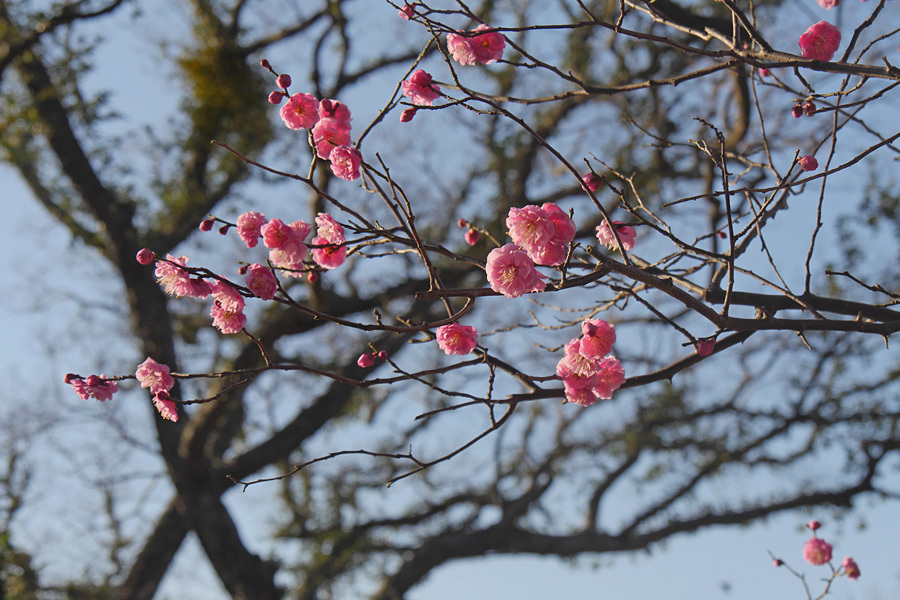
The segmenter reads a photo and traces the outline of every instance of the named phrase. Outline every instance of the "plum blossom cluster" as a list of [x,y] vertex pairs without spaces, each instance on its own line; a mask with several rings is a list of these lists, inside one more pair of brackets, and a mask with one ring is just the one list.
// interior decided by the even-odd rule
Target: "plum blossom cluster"
[[613,325],[601,319],[587,319],[582,324],[582,335],[565,344],[565,355],[557,365],[557,374],[564,382],[566,401],[588,407],[601,399],[610,399],[612,395],[625,381],[624,369],[618,359],[610,354],[616,338],[615,329]]
[[[241,214],[237,221],[237,234],[249,249],[255,247],[261,237],[263,244],[269,251],[269,261],[288,276],[300,277],[307,268],[306,260],[310,253],[314,263],[324,269],[333,269],[343,264],[346,258],[345,234],[344,229],[332,216],[326,213],[319,213],[315,220],[317,227],[316,235],[312,241],[314,247],[311,253],[305,241],[313,229],[309,224],[301,220],[286,224],[278,218],[269,219],[263,214],[252,210]],[[265,296],[254,293],[264,299],[271,299],[267,290]],[[265,277],[258,269],[254,277]]]
[[[307,93],[297,93],[289,96],[287,101],[280,110],[280,116],[287,127],[293,130],[307,129],[311,131],[312,143],[319,158],[330,161],[331,169],[335,176],[348,181],[352,181],[360,177],[361,153],[351,146],[351,114],[349,108],[340,102],[330,99],[317,99],[314,95]],[[269,101],[279,105],[287,92],[273,92],[269,97]],[[278,85],[286,90],[291,82],[289,77],[280,74],[277,81]],[[266,61],[263,66],[268,66]]]
[[118,392],[118,386],[116,382],[111,380],[106,379],[106,375],[91,375],[85,378],[69,373],[64,378],[65,383],[69,384],[78,395],[85,401],[92,398],[102,402],[111,399],[114,393]]
[[575,225],[571,218],[554,203],[545,203],[541,207],[530,205],[520,209],[515,207],[510,209],[506,222],[513,243],[492,250],[487,257],[486,266],[487,279],[493,290],[511,298],[519,297],[526,293],[545,290],[545,276],[536,270],[535,265],[550,266],[560,266],[565,260],[569,243],[574,239]]
[[178,418],[177,408],[168,393],[174,385],[174,380],[170,374],[170,369],[167,365],[161,364],[149,357],[136,369],[136,377],[143,388],[148,388],[153,396],[154,404],[161,416],[165,419],[177,422]]
[[[461,35],[453,33],[447,35],[447,46],[452,58],[462,65],[475,65],[477,62],[488,66],[501,58],[505,49],[506,41],[503,35],[495,31],[490,31],[477,35]],[[484,31],[490,29],[487,25],[481,24],[474,31]]]
[[[861,573],[860,568],[853,558],[848,556],[843,559],[841,567],[836,569],[831,563],[833,555],[833,545],[818,537],[817,530],[823,526],[819,521],[813,520],[806,525],[813,533],[813,537],[805,542],[802,551],[804,560],[815,566],[828,565],[832,571],[832,575],[827,581],[829,585],[836,577],[847,576],[849,580],[857,580]],[[777,568],[786,564],[783,560],[775,558],[774,564]],[[794,575],[803,579],[801,575],[791,570]]]

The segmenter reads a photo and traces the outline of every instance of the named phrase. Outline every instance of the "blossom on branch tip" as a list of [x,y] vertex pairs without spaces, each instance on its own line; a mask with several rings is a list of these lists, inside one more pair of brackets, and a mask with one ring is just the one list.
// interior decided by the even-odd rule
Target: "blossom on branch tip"
[[813,537],[806,542],[803,549],[803,555],[805,560],[811,564],[816,565],[821,565],[827,563],[831,560],[833,547],[830,544],[819,538]]
[[350,110],[346,105],[338,101],[330,99],[322,99],[319,104],[318,113],[320,118],[330,118],[335,119],[346,126],[348,130],[351,128],[350,122],[352,119]]
[[713,353],[715,346],[715,339],[704,339],[698,341],[696,348],[697,354],[701,357],[705,357],[709,356]]
[[811,520],[807,525],[807,526],[810,530],[815,531],[821,528],[821,526],[822,526],[820,522],[816,520]]
[[517,298],[528,292],[544,291],[546,285],[544,281],[545,276],[537,271],[533,262],[522,248],[514,244],[507,244],[501,247],[493,249],[488,255],[486,263],[486,271],[488,282],[493,290],[510,298]]
[[136,370],[136,378],[140,383],[142,387],[150,389],[151,394],[156,394],[161,391],[168,392],[174,385],[174,380],[170,375],[170,369],[167,365],[158,363],[153,359],[148,357]]
[[813,171],[817,169],[819,165],[816,158],[812,156],[807,155],[800,158],[798,162],[800,166],[803,171]]
[[434,100],[440,97],[440,88],[432,83],[432,76],[424,70],[419,69],[412,73],[408,80],[402,82],[401,85],[404,95],[414,104],[431,106]]
[[597,358],[604,357],[611,352],[612,347],[616,340],[616,335],[614,326],[602,319],[587,319],[582,324],[582,336],[579,343],[578,352],[582,355],[588,358]]
[[357,149],[346,145],[341,145],[333,149],[329,157],[331,164],[331,169],[335,176],[348,181],[352,181],[360,177],[359,169],[362,161],[361,155]]
[[583,188],[593,192],[597,191],[600,187],[603,181],[601,177],[591,171],[582,177]]
[[287,127],[293,130],[304,129],[311,129],[317,123],[319,116],[318,114],[319,102],[312,94],[298,93],[291,96],[287,103],[280,110],[280,114],[282,119]]
[[316,237],[311,241],[314,246],[311,251],[312,257],[316,264],[325,269],[333,269],[342,265],[346,261],[347,247],[339,243],[331,243],[328,239],[321,237]]
[[410,20],[415,14],[414,7],[407,3],[403,7],[399,12],[399,16],[406,20]]
[[411,121],[414,117],[417,111],[416,107],[411,107],[404,110],[401,115],[400,121],[404,123]]
[[803,108],[801,104],[797,103],[792,107],[791,111],[794,118],[800,118],[804,113]]
[[243,307],[236,309],[235,305],[224,303],[217,299],[213,304],[210,311],[210,315],[213,319],[213,325],[225,334],[233,334],[238,333],[245,327],[247,320],[242,311]]
[[175,404],[171,400],[169,394],[165,391],[161,391],[154,395],[154,405],[162,417],[173,422],[178,422],[178,414]]
[[335,147],[349,145],[351,141],[350,130],[349,124],[333,118],[321,118],[316,124],[312,131],[316,152],[318,157],[324,160],[328,160],[332,151]]
[[798,43],[801,49],[801,55],[805,58],[824,61],[831,61],[840,44],[841,40],[841,35],[838,28],[825,21],[821,21],[811,26],[799,39]]
[[506,222],[510,236],[515,244],[526,251],[529,257],[535,264],[547,266],[557,266],[564,262],[567,252],[567,245],[574,239],[575,227],[568,215],[553,203],[546,203],[540,207],[531,205],[521,208],[511,207]]
[[268,101],[270,104],[277,105],[281,103],[285,96],[284,92],[280,91],[272,91],[268,97]]
[[193,279],[185,267],[189,259],[184,255],[177,257],[168,254],[165,260],[157,260],[155,272],[155,276],[167,294],[177,297],[185,296],[203,299],[207,297],[212,290],[212,286],[203,279]]
[[357,365],[362,368],[366,368],[370,367],[374,364],[375,360],[375,354],[371,352],[361,354],[357,361]]
[[211,231],[214,224],[215,220],[211,218],[206,219],[202,220],[199,226],[199,230],[205,232]]
[[276,79],[276,84],[279,88],[286,89],[290,87],[292,82],[290,75],[286,74],[280,74]]
[[[619,221],[614,221],[615,228],[626,252],[632,250],[635,244],[636,232],[634,228],[628,225],[624,225]],[[597,232],[596,237],[601,244],[605,244],[608,248],[613,249],[619,248],[615,237],[609,227],[608,221],[604,220],[600,225],[595,228]]]
[[839,5],[841,0],[816,0],[819,5],[826,10],[829,10]]
[[436,331],[436,336],[439,347],[446,355],[465,355],[471,353],[477,345],[477,340],[478,334],[476,328],[471,326],[465,326],[458,323],[452,323],[439,327]]
[[856,562],[850,557],[845,557],[842,563],[843,568],[845,573],[850,580],[854,580],[858,579],[861,573],[859,568]]
[[471,228],[466,231],[464,238],[468,245],[473,246],[477,243],[480,238],[480,233],[477,229]]
[[114,381],[109,381],[105,379],[105,375],[96,376],[92,375],[85,379],[67,375],[66,378],[66,383],[70,384],[74,391],[85,401],[92,397],[101,402],[111,399],[114,393],[118,392],[118,384]]
[[277,279],[270,269],[260,264],[253,264],[247,269],[246,282],[247,287],[256,296],[264,300],[271,300],[274,298],[278,288],[277,283]]

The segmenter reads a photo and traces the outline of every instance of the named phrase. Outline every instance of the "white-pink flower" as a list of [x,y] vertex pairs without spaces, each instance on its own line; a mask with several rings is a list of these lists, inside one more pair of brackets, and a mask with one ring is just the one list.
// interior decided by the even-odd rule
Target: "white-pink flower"
[[248,269],[246,277],[246,285],[254,295],[264,300],[269,300],[273,299],[277,291],[277,279],[270,269],[265,266],[258,264],[253,264]]
[[136,377],[142,387],[150,389],[151,394],[156,394],[161,391],[168,392],[174,385],[174,380],[170,375],[170,369],[167,365],[158,363],[153,359],[148,357],[136,370]]
[[471,353],[477,345],[477,340],[478,334],[476,328],[471,326],[465,326],[458,323],[452,323],[439,327],[436,331],[437,342],[440,348],[448,355],[465,355]]
[[245,326],[247,321],[246,317],[241,310],[234,310],[234,306],[225,306],[217,299],[211,307],[210,314],[213,319],[213,325],[219,329],[225,334],[230,334],[239,333]]
[[336,147],[349,145],[351,141],[350,128],[349,122],[343,122],[333,118],[321,118],[316,124],[312,131],[317,155],[324,160],[328,160],[332,151]]
[[439,97],[440,88],[432,83],[432,76],[424,70],[419,69],[412,73],[409,79],[401,83],[402,90],[404,95],[409,98],[411,102],[415,104],[431,106],[434,100]]
[[345,242],[345,232],[343,226],[338,223],[329,213],[318,213],[315,222],[317,226],[317,236],[322,237],[330,243],[339,244]]
[[114,393],[118,392],[118,384],[114,381],[109,381],[105,380],[105,375],[91,375],[84,379],[77,377],[67,378],[67,382],[71,385],[74,391],[84,400],[94,398],[99,401],[103,401],[110,400]]
[[154,405],[162,417],[173,422],[178,422],[178,414],[175,404],[171,400],[169,394],[165,391],[161,391],[154,395]]
[[515,207],[510,209],[506,222],[511,237],[516,245],[524,249],[535,264],[547,266],[554,266],[562,264],[567,254],[567,245],[574,239],[575,227],[568,215],[553,203],[546,203],[542,206],[530,205],[520,209]]
[[616,335],[614,326],[602,319],[590,319],[582,322],[582,330],[583,334],[580,340],[578,349],[580,354],[589,358],[595,358],[604,357],[611,352],[612,347],[616,339]]
[[[447,36],[448,49],[454,59],[462,65],[473,65],[477,62],[487,65],[494,63],[501,58],[506,44],[504,36],[498,32],[494,31],[471,37],[467,37],[452,33]],[[481,31],[489,29],[487,25],[481,24],[473,31]]]
[[205,298],[211,292],[211,286],[203,279],[192,279],[185,266],[189,259],[184,255],[177,257],[167,254],[167,260],[158,260],[156,264],[155,275],[167,294],[177,297],[187,296],[197,298]]
[[623,385],[626,380],[623,367],[618,359],[612,356],[608,356],[602,360],[594,375],[597,380],[592,390],[596,396],[601,399],[608,399],[612,398],[613,392]]
[[488,255],[486,263],[486,270],[488,282],[493,290],[510,298],[519,297],[526,293],[545,290],[545,276],[536,270],[534,264],[525,251],[514,244],[507,244],[501,247],[493,249]]
[[811,564],[816,565],[821,565],[829,562],[832,558],[832,553],[833,549],[832,545],[819,538],[813,537],[806,541],[803,550],[803,555],[805,560]]

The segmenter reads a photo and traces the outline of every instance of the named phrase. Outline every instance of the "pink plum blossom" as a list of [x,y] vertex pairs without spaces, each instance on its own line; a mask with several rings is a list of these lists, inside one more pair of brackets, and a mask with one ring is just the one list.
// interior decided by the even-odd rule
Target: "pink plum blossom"
[[289,276],[301,276],[300,272],[304,267],[303,261],[307,258],[308,248],[303,241],[308,236],[311,230],[311,226],[300,219],[287,226],[278,219],[273,219],[262,229],[264,244],[270,249],[269,258],[273,265],[286,271]]
[[328,243],[339,244],[345,242],[345,232],[343,226],[338,223],[329,213],[318,213],[315,222],[317,226],[317,236],[324,238]]
[[320,118],[332,118],[343,124],[349,130],[351,127],[350,122],[352,119],[350,110],[346,105],[338,101],[329,99],[323,99],[319,104],[318,113]]
[[110,400],[114,393],[118,392],[118,384],[114,381],[105,380],[105,375],[91,375],[84,379],[77,377],[67,378],[67,382],[71,385],[74,391],[85,401],[90,398],[94,398],[99,401],[103,401]]
[[351,140],[349,123],[346,123],[333,118],[321,118],[316,124],[312,131],[317,155],[324,160],[328,160],[333,149],[338,146],[345,146],[350,144]]
[[806,542],[803,549],[803,556],[806,561],[814,565],[821,565],[827,563],[831,560],[833,547],[830,544],[819,538],[813,537]]
[[[494,31],[471,37],[467,37],[452,33],[447,36],[448,49],[454,59],[461,65],[473,65],[477,62],[487,65],[492,64],[502,57],[506,42],[504,36],[498,32]],[[482,24],[473,31],[481,31],[489,29],[488,25]]]
[[[635,246],[636,233],[635,229],[629,225],[624,225],[619,221],[614,221],[614,225],[625,250],[630,251]],[[601,244],[605,244],[608,248],[613,249],[618,248],[618,244],[605,219],[596,229],[597,233],[597,238]]]
[[411,102],[415,104],[431,106],[434,100],[439,98],[440,87],[432,84],[432,76],[424,70],[419,69],[412,73],[409,79],[401,84],[404,95],[409,98]]
[[597,398],[593,391],[597,383],[596,377],[592,374],[586,375],[582,375],[575,372],[569,367],[569,362],[566,357],[561,360],[557,366],[557,374],[563,380],[566,399],[569,402],[583,406],[590,406],[597,402]]
[[232,312],[239,312],[243,310],[245,306],[245,302],[243,297],[237,289],[227,283],[217,280],[213,286],[213,290],[212,294],[217,302],[226,310]]
[[577,338],[572,340],[565,345],[565,356],[561,362],[565,361],[565,364],[569,371],[580,376],[590,376],[597,372],[604,356],[587,356],[581,353],[581,338]]
[[548,243],[555,233],[555,226],[546,213],[539,207],[535,205],[529,205],[522,208],[511,207],[506,221],[510,236],[515,244],[530,254],[537,248],[541,247]]
[[246,211],[239,216],[237,220],[237,233],[241,240],[246,244],[248,248],[253,248],[258,244],[258,240],[261,235],[261,227],[267,223],[267,219],[262,213],[253,211]]
[[803,171],[813,171],[817,169],[819,165],[817,160],[815,157],[807,155],[800,158],[798,162],[800,166]]
[[169,394],[165,391],[161,391],[154,395],[154,405],[162,417],[173,422],[177,422],[178,418],[178,414],[175,404],[171,400]]
[[821,528],[821,523],[817,520],[811,520],[807,525],[807,526],[810,530],[815,531]]
[[277,283],[277,279],[270,269],[257,263],[250,266],[247,271],[246,280],[246,285],[255,296],[264,300],[271,300],[274,298],[278,288]]
[[234,305],[221,302],[220,300],[216,300],[213,304],[210,311],[210,315],[213,319],[213,325],[225,334],[231,334],[238,333],[245,327],[247,320],[241,309],[236,309]]
[[440,348],[448,355],[465,355],[470,353],[476,348],[478,334],[476,328],[471,326],[465,326],[458,323],[451,323],[440,327],[436,331],[437,341]]
[[359,169],[362,161],[361,155],[357,149],[346,145],[341,145],[333,149],[329,158],[331,162],[331,169],[335,176],[348,181],[352,181],[360,177]]
[[829,10],[839,5],[841,0],[817,0],[817,2],[823,9]]
[[593,375],[596,377],[596,383],[593,389],[594,394],[601,399],[611,399],[614,391],[618,389],[626,381],[623,367],[618,359],[612,356],[608,356],[602,360],[597,372]]
[[840,44],[841,40],[841,35],[838,28],[825,21],[821,21],[811,26],[799,39],[798,43],[801,49],[801,53],[804,58],[825,61],[831,61]]
[[406,20],[410,20],[415,14],[415,10],[410,4],[406,3],[403,8],[399,12],[399,16]]
[[284,248],[291,244],[294,233],[290,226],[279,219],[273,218],[260,228],[264,244],[267,248],[276,250]]
[[155,272],[155,276],[167,294],[177,297],[187,296],[201,299],[208,296],[212,288],[205,280],[191,278],[189,273],[186,269],[186,264],[189,259],[185,256],[175,257],[167,254],[167,260],[157,260]]
[[845,573],[850,580],[854,580],[858,579],[861,573],[859,568],[856,562],[850,557],[845,557],[842,563],[843,568]]
[[326,269],[333,269],[339,267],[345,262],[347,253],[347,247],[343,245],[331,243],[328,239],[321,237],[316,237],[311,241],[314,246],[311,253],[312,257],[316,264]]
[[142,387],[150,389],[151,394],[156,394],[161,391],[168,392],[174,385],[174,380],[170,375],[170,368],[166,365],[158,363],[153,359],[148,357],[136,370],[136,377]]
[[545,287],[544,276],[536,270],[534,264],[525,251],[514,244],[507,244],[501,247],[493,249],[488,255],[486,263],[486,270],[488,282],[493,290],[510,298],[515,298],[529,292],[543,291]]
[[579,354],[591,359],[604,357],[609,354],[616,339],[615,329],[613,325],[601,319],[589,319],[582,322],[582,336],[578,348]]
[[291,96],[287,103],[280,110],[280,114],[282,119],[287,127],[293,130],[304,129],[311,129],[316,123],[319,117],[318,112],[319,102],[313,95],[304,93],[298,93]]

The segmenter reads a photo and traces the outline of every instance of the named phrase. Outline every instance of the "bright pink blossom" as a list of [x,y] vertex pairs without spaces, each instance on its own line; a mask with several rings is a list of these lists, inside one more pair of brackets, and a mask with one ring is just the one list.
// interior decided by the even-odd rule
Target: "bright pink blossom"
[[139,264],[144,265],[148,265],[152,262],[156,255],[150,250],[146,248],[142,248],[136,255],[136,259]]
[[316,264],[326,269],[333,269],[339,267],[346,261],[347,249],[346,245],[331,243],[328,239],[321,237],[316,237],[311,241],[314,246],[311,253],[312,257]]
[[350,126],[348,122],[343,122],[333,118],[321,118],[316,124],[312,131],[317,155],[324,160],[328,160],[332,151],[336,147],[349,145],[351,141]]
[[536,270],[534,264],[525,251],[514,244],[507,244],[501,247],[493,249],[487,257],[486,266],[487,279],[492,289],[510,298],[515,298],[529,292],[543,291],[545,287],[544,276]]
[[248,248],[254,248],[258,243],[258,239],[261,235],[261,227],[267,223],[267,219],[262,213],[253,211],[248,211],[241,214],[237,220],[237,233],[241,240],[246,244]]
[[[635,246],[636,232],[634,228],[630,226],[621,224],[621,221],[614,221],[614,225],[625,250],[629,251]],[[615,237],[611,231],[606,219],[596,228],[597,234],[597,238],[601,244],[605,244],[609,249],[616,249],[618,246]]]
[[588,358],[601,358],[610,353],[613,345],[616,340],[616,335],[614,326],[602,319],[587,319],[582,324],[582,331],[583,335],[580,339],[578,350],[580,354]]
[[821,565],[829,562],[832,557],[832,546],[828,543],[821,539],[813,537],[806,542],[803,549],[803,556],[806,561],[814,565]]
[[577,338],[572,340],[565,345],[565,356],[560,362],[564,362],[569,371],[580,376],[589,376],[596,373],[604,357],[603,355],[595,356],[587,356],[581,353],[581,338]]
[[[269,259],[275,267],[285,270],[286,275],[297,277],[302,276],[303,264],[308,252],[308,248],[304,242],[311,230],[311,226],[300,219],[286,226],[277,219],[273,219],[263,230],[264,244],[270,248]],[[266,240],[270,237],[266,228],[276,221],[277,232],[274,228],[271,234],[271,243],[278,244],[279,248],[272,248]]]
[[217,302],[226,310],[233,312],[239,312],[243,310],[245,306],[245,302],[243,297],[237,289],[227,283],[217,280],[213,286],[213,290],[212,294]]
[[151,394],[156,394],[161,391],[168,392],[174,385],[174,380],[170,375],[170,368],[166,365],[158,363],[153,359],[148,357],[136,370],[136,378],[140,382],[142,387],[150,389]]
[[165,391],[161,391],[154,395],[154,405],[162,417],[173,422],[177,422],[178,418],[178,414],[175,404],[171,400],[169,394]]
[[357,149],[346,145],[342,145],[333,149],[329,158],[331,162],[331,169],[335,176],[348,181],[352,181],[360,177],[359,169],[362,161],[361,155]]
[[[487,65],[492,64],[502,57],[506,42],[504,36],[498,32],[494,31],[471,37],[466,37],[455,34],[448,34],[447,39],[448,49],[455,60],[462,65],[473,65],[477,62]],[[482,24],[473,31],[481,31],[489,29],[488,25]]]
[[811,26],[799,39],[798,43],[801,49],[801,53],[804,58],[825,61],[831,61],[840,44],[841,40],[841,35],[838,28],[825,21],[821,21]]
[[92,375],[84,379],[76,377],[72,378],[67,381],[72,387],[75,392],[84,400],[94,398],[100,401],[110,400],[118,390],[117,382],[105,380],[105,375]]
[[516,244],[526,251],[529,257],[535,264],[549,266],[559,265],[565,260],[568,243],[574,239],[575,227],[569,216],[553,203],[546,203],[542,206],[530,205],[520,209],[514,207],[510,209],[506,222],[511,237]]
[[861,573],[859,568],[856,562],[850,557],[845,557],[842,563],[843,568],[845,573],[850,580],[854,580],[858,579]]
[[839,5],[840,0],[817,0],[817,2],[823,9],[829,10]]
[[436,331],[437,341],[440,348],[448,355],[465,355],[470,353],[476,348],[478,334],[476,328],[471,326],[465,326],[458,323],[452,323],[439,327]]
[[410,20],[415,14],[415,10],[410,4],[406,3],[403,8],[399,12],[399,16],[406,20]]
[[246,278],[246,285],[254,295],[264,300],[272,300],[277,292],[277,279],[270,269],[265,266],[258,264],[253,264],[248,268]]
[[557,373],[564,383],[565,394],[567,402],[578,404],[585,407],[596,403],[597,398],[593,391],[593,389],[597,383],[596,377],[592,374],[586,375],[582,375],[575,372],[570,368],[569,363],[566,356],[557,364]]
[[815,157],[807,155],[800,158],[798,162],[800,166],[803,171],[813,171],[817,169],[819,165],[817,160]]
[[293,130],[304,129],[311,129],[317,123],[319,116],[318,114],[319,102],[312,94],[298,93],[291,96],[287,103],[280,110],[280,114],[282,119],[287,127]]
[[374,364],[375,360],[375,354],[371,352],[361,354],[357,361],[358,366],[362,368],[369,368]]
[[440,87],[432,84],[432,76],[423,70],[419,69],[412,73],[409,79],[401,84],[404,95],[414,104],[431,106],[434,100],[439,98]]
[[596,383],[593,389],[594,394],[601,399],[611,399],[614,391],[618,389],[626,381],[623,367],[618,359],[612,356],[608,356],[602,360],[595,375],[596,379]]
[[822,526],[820,522],[816,520],[811,520],[807,525],[810,530],[815,531],[821,528],[821,526]]

